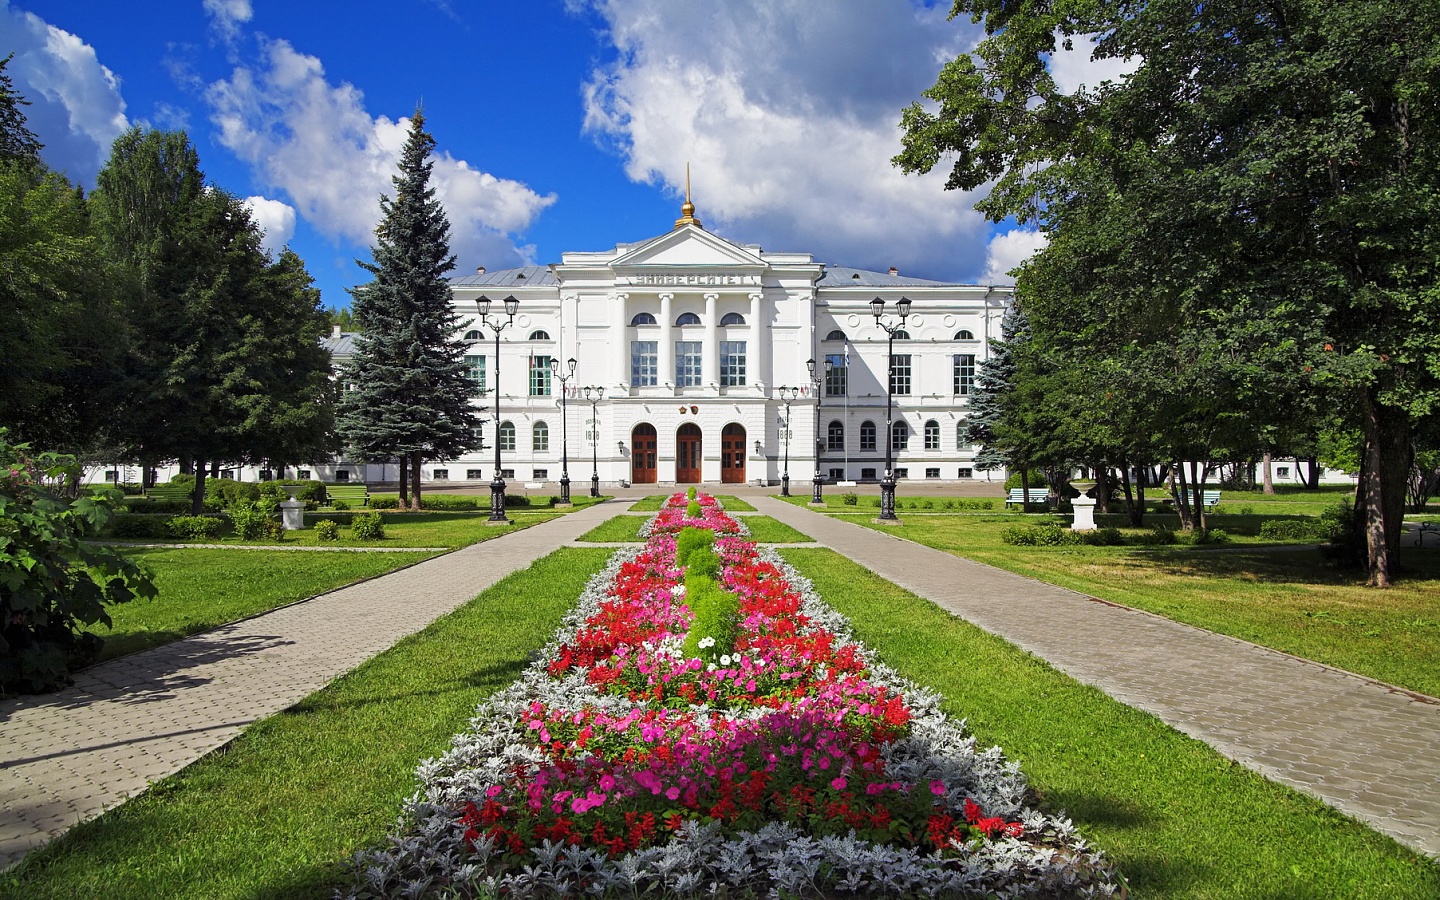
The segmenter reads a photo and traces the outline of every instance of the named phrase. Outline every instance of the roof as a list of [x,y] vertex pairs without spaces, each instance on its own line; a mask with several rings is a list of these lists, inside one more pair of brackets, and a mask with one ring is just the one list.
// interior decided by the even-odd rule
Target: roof
[[929,280],[839,266],[826,266],[821,278],[816,282],[816,286],[822,288],[845,287],[887,287],[910,286],[955,286],[954,283]]
[[355,339],[359,336],[359,332],[342,332],[337,335],[333,332],[320,340],[321,346],[331,353],[332,357],[344,357],[353,356],[355,349]]
[[452,287],[551,287],[558,286],[559,282],[547,266],[525,266],[515,268],[503,269],[477,274],[450,277],[449,282]]

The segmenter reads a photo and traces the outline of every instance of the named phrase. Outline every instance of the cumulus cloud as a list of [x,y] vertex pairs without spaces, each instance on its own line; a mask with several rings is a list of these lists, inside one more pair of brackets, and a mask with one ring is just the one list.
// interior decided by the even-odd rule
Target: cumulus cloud
[[985,268],[980,280],[984,284],[1014,284],[1014,278],[1009,273],[1047,245],[1049,239],[1045,234],[1029,229],[1017,229],[995,234],[987,245]]
[[889,161],[900,149],[899,112],[932,84],[943,62],[972,47],[979,29],[964,22],[946,22],[944,9],[925,9],[904,1],[840,0],[819,4],[795,0],[741,0],[718,4],[679,4],[663,0],[594,0],[617,54],[616,61],[595,70],[585,88],[585,130],[620,153],[630,179],[682,191],[687,161],[691,164],[697,214],[712,230],[779,250],[812,250],[823,262],[872,267],[896,265],[906,272],[940,278],[973,279],[982,271],[986,254],[984,221],[970,208],[975,197],[943,190],[944,170],[922,177],[902,175]]
[[263,247],[273,256],[278,256],[295,232],[296,214],[295,209],[285,202],[258,196],[249,196],[243,201],[255,222],[264,231]]
[[1060,91],[1067,94],[1074,94],[1083,87],[1093,89],[1105,81],[1119,81],[1136,70],[1140,63],[1140,59],[1094,59],[1093,54],[1098,35],[1078,35],[1071,39],[1071,48],[1067,50],[1063,45],[1063,36],[1057,35],[1057,49],[1048,62],[1049,71]]
[[[296,51],[287,41],[260,39],[261,59],[255,66],[238,65],[227,79],[210,84],[205,95],[221,143],[254,168],[259,179],[288,196],[306,221],[331,238],[370,245],[379,219],[379,195],[394,195],[392,182],[411,119],[370,115],[359,90],[346,82],[335,86],[327,80],[320,59]],[[527,228],[538,214],[557,199],[552,195],[540,195],[522,183],[493,176],[445,152],[433,154],[432,182],[452,224],[452,249],[458,257],[458,271],[467,271],[482,263],[491,267],[529,262],[527,248],[517,247],[510,236]]]
[[212,26],[220,37],[227,43],[234,44],[240,33],[241,26],[251,21],[253,14],[251,0],[204,0],[203,6],[205,11],[210,17]]
[[91,185],[115,138],[129,127],[118,77],[98,61],[94,48],[73,34],[51,25],[32,13],[11,8],[7,0],[0,0],[0,44],[16,53],[7,70],[19,92],[32,104],[24,109],[29,127],[46,146],[41,155],[52,168],[65,172],[72,180]]

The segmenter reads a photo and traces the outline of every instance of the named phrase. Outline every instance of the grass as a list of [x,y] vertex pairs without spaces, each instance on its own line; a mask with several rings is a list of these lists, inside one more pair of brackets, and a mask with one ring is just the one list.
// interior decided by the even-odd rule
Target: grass
[[745,516],[742,521],[749,529],[751,533],[750,538],[759,543],[789,543],[812,542],[813,538],[773,518],[766,516]]
[[444,750],[481,700],[517,677],[610,551],[595,549],[562,549],[499,582],[478,598],[280,714],[262,720],[229,745],[31,855],[17,868],[0,874],[0,897],[15,900],[206,898],[260,900],[328,898],[345,880],[339,864],[356,850],[380,842],[415,785],[413,771],[418,762]]
[[639,531],[647,521],[646,517],[633,515],[619,515],[607,520],[579,537],[577,541],[606,543],[619,542],[636,542],[640,540]]
[[724,495],[717,495],[716,498],[720,503],[725,511],[730,512],[752,512],[756,511],[756,507],[744,500],[734,496]]
[[671,494],[646,496],[640,500],[633,503],[628,509],[633,512],[656,512],[663,508],[663,505]]
[[945,695],[949,714],[965,718],[983,745],[997,744],[1022,766],[1044,806],[1067,811],[1087,837],[1116,863],[1136,897],[1254,900],[1321,898],[1432,898],[1440,895],[1440,866],[1311,798],[1262,778],[1158,721],[1060,673],[1042,661],[920,599],[828,550],[791,548],[781,553],[814,581],[822,596],[851,619],[857,635],[904,675]]
[[[1440,696],[1440,555],[1432,550],[1401,549],[1401,559],[1408,572],[1399,585],[1382,591],[1365,587],[1358,572],[1325,565],[1319,552],[1312,549],[1173,547],[1146,549],[1127,547],[1016,547],[1001,543],[999,533],[1023,517],[997,514],[986,516],[911,516],[896,532],[899,536],[1020,574],[1334,666],[1434,696]],[[845,520],[884,531],[867,516],[843,516]]]
[[[646,521],[646,517],[631,515],[620,515],[607,520],[583,535],[578,540],[588,542],[636,542],[640,540],[639,531]],[[763,543],[797,543],[814,541],[811,537],[775,519],[765,516],[745,516],[742,521],[751,529],[751,539]]]
[[427,553],[278,552],[157,548],[124,551],[127,556],[147,566],[154,574],[159,596],[152,600],[140,599],[108,608],[112,627],[96,626],[93,630],[105,640],[100,659],[108,659],[155,646],[282,606],[366,578],[373,577],[433,556]]
[[[387,534],[382,541],[364,541],[351,538],[348,525],[358,511],[346,511],[306,513],[306,529],[285,532],[282,540],[242,539],[233,535],[192,542],[257,546],[322,546],[392,548],[418,547],[456,549],[480,542],[563,515],[562,511],[543,511],[506,510],[512,525],[494,526],[487,524],[489,512],[453,511],[429,511],[420,513],[385,511],[380,513]],[[330,519],[342,525],[338,542],[322,542],[312,526],[321,519]],[[166,538],[163,543],[187,543]],[[155,543],[154,539],[140,542]]]

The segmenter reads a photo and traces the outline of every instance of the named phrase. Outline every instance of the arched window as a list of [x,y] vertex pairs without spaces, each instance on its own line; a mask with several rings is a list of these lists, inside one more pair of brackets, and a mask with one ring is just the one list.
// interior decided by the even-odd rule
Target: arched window
[[934,420],[927,420],[923,426],[924,446],[924,450],[940,450],[940,427],[938,421]]
[[533,450],[539,452],[549,451],[549,431],[548,424],[543,421],[538,421],[533,424],[532,432]]
[[865,451],[872,451],[876,450],[877,444],[877,431],[875,423],[869,420],[862,422],[860,429],[860,450]]
[[908,340],[912,338],[907,331],[903,330],[897,330],[893,335],[896,340]]
[[692,312],[686,312],[679,315],[676,320],[675,325],[679,326],[698,325],[702,324],[699,316]]
[[548,333],[543,330],[536,330],[530,334],[528,339],[532,341],[547,341],[551,339]]
[[631,326],[653,325],[657,324],[655,317],[649,313],[643,312],[635,314],[630,323]]
[[723,316],[720,322],[720,326],[741,326],[745,324],[744,317],[738,313],[732,312]]
[[843,451],[845,446],[844,443],[844,425],[839,420],[829,422],[827,430],[827,450],[832,451]]
[[844,341],[847,339],[845,333],[841,330],[837,329],[829,332],[824,339],[827,341]]
[[973,333],[968,330],[963,329],[957,332],[954,339],[958,341],[970,341],[975,339]]
[[903,421],[896,421],[892,423],[891,446],[892,451],[897,452],[907,450],[910,431],[907,424]]
[[482,333],[478,330],[471,330],[465,333],[464,338],[465,341],[476,342],[482,340]]
[[516,431],[513,422],[505,421],[500,424],[499,431],[499,448],[503,451],[514,451],[516,444]]

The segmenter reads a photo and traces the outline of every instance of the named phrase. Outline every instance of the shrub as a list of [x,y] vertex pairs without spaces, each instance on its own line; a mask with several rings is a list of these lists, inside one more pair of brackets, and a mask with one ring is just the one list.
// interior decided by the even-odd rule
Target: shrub
[[1094,546],[1116,546],[1125,544],[1124,535],[1116,528],[1110,527],[1108,528],[1101,528],[1081,533],[1083,543]]
[[380,516],[375,512],[358,514],[352,518],[350,525],[351,534],[354,539],[367,541],[384,539],[385,535],[383,523]]
[[852,506],[857,506],[859,498],[857,494],[853,492],[848,492],[841,495],[841,501],[843,505]]
[[1017,525],[1003,529],[1000,536],[1002,543],[1018,546],[1034,546],[1036,542],[1035,531],[1033,527]]
[[230,518],[232,529],[237,536],[246,540],[255,540],[268,536],[271,532],[269,525],[272,517],[255,502],[238,504],[230,510]]
[[1177,535],[1172,529],[1162,524],[1155,524],[1150,531],[1137,536],[1136,543],[1147,546],[1170,545],[1177,543]]
[[675,561],[677,566],[684,567],[688,565],[690,555],[700,549],[708,550],[714,545],[715,537],[713,530],[686,526],[680,532],[677,538]]
[[126,500],[123,507],[131,512],[138,513],[168,514],[172,515],[189,513],[191,507],[188,501],[159,500],[141,497]]
[[328,519],[322,519],[315,523],[314,529],[319,540],[329,542],[338,541],[340,537],[340,526],[336,521]]
[[168,516],[127,513],[115,516],[110,531],[112,537],[121,538],[162,539],[171,537],[167,528]]
[[[514,495],[506,494],[504,498],[504,506],[507,508],[527,508],[531,506],[530,497],[523,495]],[[480,508],[489,508],[489,502],[487,499]]]
[[687,501],[695,501],[697,494],[697,489],[693,486],[687,487],[686,496]]
[[348,511],[350,508],[350,504],[346,500],[340,499],[333,499],[330,504],[333,509],[339,511]]
[[688,502],[686,510],[686,518],[698,518],[702,516],[701,505],[693,499]]
[[212,539],[219,536],[226,522],[218,516],[203,516],[174,516],[167,521],[166,527],[172,537],[183,539],[190,539],[197,540]]
[[[1036,488],[1048,486],[1043,474],[1037,470],[1031,470],[1029,473],[1029,482],[1028,487]],[[1007,491],[1021,486],[1021,474],[1017,471],[1007,476],[1004,486]]]
[[1196,540],[1197,544],[1227,544],[1231,541],[1229,534],[1224,529],[1214,528],[1198,533]]
[[1011,526],[1001,532],[1001,542],[1019,546],[1064,546],[1078,544],[1083,540],[1081,532],[1076,532],[1056,524],[1047,525]]
[[[489,497],[435,495],[433,496],[422,496],[421,509],[450,510],[466,510],[489,509]],[[524,504],[518,503],[514,504],[510,502],[511,497],[507,494],[505,506],[529,506],[529,497],[517,496],[516,500],[525,500]]]
[[928,510],[935,508],[935,503],[933,499],[925,498],[919,502],[919,508]]
[[371,509],[378,510],[393,510],[398,509],[398,498],[390,497],[378,498],[372,497],[369,505]]
[[877,496],[866,497],[867,505],[878,508],[881,504],[881,498]]
[[207,505],[210,498],[214,498],[222,508],[230,509],[245,503],[254,503],[261,499],[262,493],[260,484],[224,479],[207,479]]
[[962,510],[990,510],[995,508],[995,500],[989,499],[960,498],[955,501],[955,508]]

